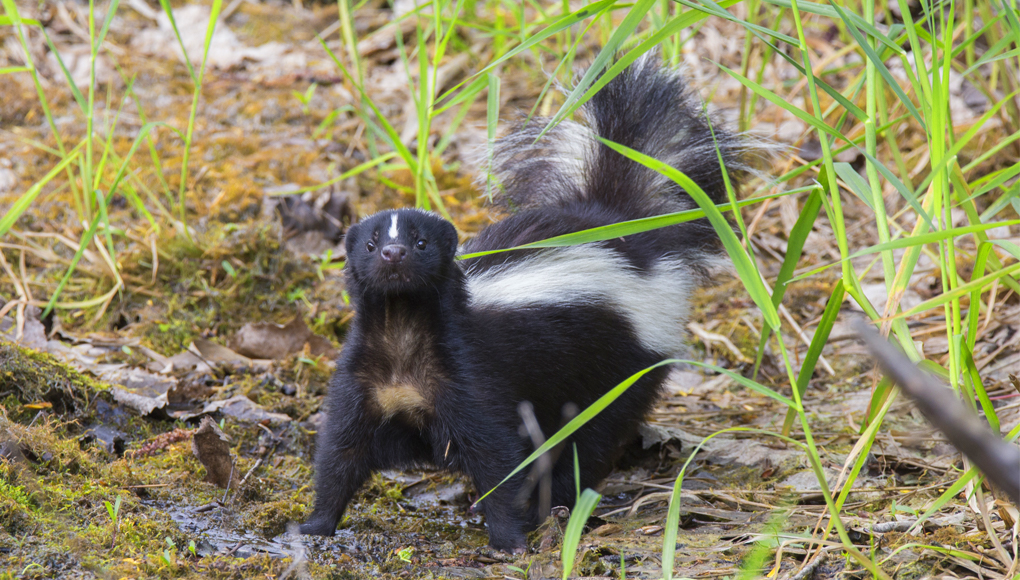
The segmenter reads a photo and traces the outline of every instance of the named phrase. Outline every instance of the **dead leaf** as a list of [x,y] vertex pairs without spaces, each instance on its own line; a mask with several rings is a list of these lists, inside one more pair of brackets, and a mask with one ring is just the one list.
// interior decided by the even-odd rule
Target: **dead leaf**
[[169,17],[161,11],[157,16],[158,28],[145,28],[132,37],[131,47],[144,54],[162,57],[171,53],[183,62],[184,54],[181,49],[182,44],[193,64],[199,65],[205,57],[207,66],[219,69],[241,68],[245,63],[260,63],[277,74],[303,68],[308,64],[306,55],[281,42],[269,42],[257,47],[250,47],[244,44],[232,30],[222,22],[217,25],[207,47],[205,37],[210,15],[209,7],[194,4],[173,9],[174,20],[181,39],[179,43]]
[[305,343],[309,345],[310,353],[315,356],[325,356],[330,359],[335,358],[337,351],[328,340],[312,333],[301,316],[298,316],[284,326],[263,322],[246,324],[237,333],[230,342],[232,348],[239,353],[255,358],[264,359],[282,359],[292,354],[300,352],[304,349]]
[[203,338],[195,338],[186,351],[177,354],[170,358],[169,362],[173,365],[173,369],[185,370],[192,369],[202,372],[210,371],[213,366],[222,365],[246,367],[261,367],[268,366],[268,361],[251,359],[229,348]]
[[192,448],[194,454],[206,469],[207,473],[205,480],[223,488],[230,486],[236,487],[238,481],[233,477],[234,463],[230,451],[229,438],[210,417],[205,417],[192,437]]
[[175,378],[155,374],[140,368],[133,368],[118,364],[98,364],[90,368],[101,380],[116,385],[110,391],[117,402],[136,411],[143,416],[148,415],[158,409],[164,408],[167,404],[167,392],[178,383]]
[[[717,437],[702,445],[700,453],[707,461],[716,464],[731,464],[752,467],[764,468],[783,465],[787,461],[798,458],[802,453],[793,449],[775,449],[752,439],[737,439],[725,437]],[[639,434],[642,440],[642,447],[645,449],[671,442],[684,449],[693,449],[703,442],[703,438],[674,427],[656,424],[644,424],[639,427]]]
[[41,311],[38,307],[29,306],[24,309],[23,326],[20,330],[16,324],[14,310],[7,316],[0,320],[0,337],[25,347],[45,351],[47,347],[47,340],[45,327],[39,319]]
[[186,420],[203,415],[208,415],[216,412],[233,417],[241,421],[257,423],[267,422],[276,423],[288,422],[292,420],[288,415],[267,411],[244,395],[239,395],[228,399],[210,402],[199,412],[174,413],[174,417],[179,419]]

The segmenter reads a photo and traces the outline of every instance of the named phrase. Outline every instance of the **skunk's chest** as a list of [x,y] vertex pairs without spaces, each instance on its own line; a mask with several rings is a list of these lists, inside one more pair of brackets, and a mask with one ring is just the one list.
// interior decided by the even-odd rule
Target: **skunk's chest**
[[371,407],[386,419],[399,418],[420,426],[434,411],[437,394],[445,377],[441,367],[434,340],[424,327],[413,322],[399,321],[367,333],[355,364],[355,374],[366,390],[367,401]]

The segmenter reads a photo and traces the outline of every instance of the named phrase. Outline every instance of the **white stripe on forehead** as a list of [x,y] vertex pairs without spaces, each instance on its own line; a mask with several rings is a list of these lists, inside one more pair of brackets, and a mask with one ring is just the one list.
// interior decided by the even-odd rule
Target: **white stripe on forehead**
[[388,231],[389,238],[393,239],[397,239],[399,237],[398,222],[398,216],[395,212],[391,217],[391,223],[390,227]]

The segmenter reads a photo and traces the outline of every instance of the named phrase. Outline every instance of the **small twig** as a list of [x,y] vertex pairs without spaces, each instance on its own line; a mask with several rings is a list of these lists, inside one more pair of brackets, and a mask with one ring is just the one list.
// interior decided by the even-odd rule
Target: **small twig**
[[817,569],[827,558],[827,552],[823,549],[818,552],[817,556],[813,559],[796,574],[791,577],[790,580],[804,580],[812,576]]
[[169,483],[162,484],[149,484],[133,485],[121,486],[121,489],[134,489],[151,488],[166,487],[174,485]]
[[978,506],[985,530],[991,541],[995,549],[1001,558],[1005,568],[1012,568],[1014,564],[1013,559],[1000,541],[990,519],[988,512],[988,507],[985,501],[984,495],[980,485],[975,486],[975,499]]
[[231,490],[231,485],[232,479],[235,469],[235,461],[231,461],[231,469],[223,498],[221,499],[221,503],[225,503],[229,494]]
[[712,343],[718,343],[724,345],[736,359],[738,362],[745,363],[753,362],[743,354],[732,342],[728,337],[718,333],[710,332],[698,323],[692,322],[688,324],[688,329],[708,346]]
[[8,313],[8,312],[16,307],[26,305],[27,301],[23,299],[18,299],[9,301],[2,307],[0,307],[0,319],[3,319]]
[[1016,505],[1020,505],[1020,470],[1015,469],[1020,463],[1020,449],[1004,441],[963,404],[953,392],[919,369],[882,337],[867,323],[860,321],[855,324],[855,328],[883,369],[914,402],[917,407],[930,422],[945,434],[950,443],[964,454],[985,474],[989,481],[1006,494]]
[[45,414],[45,410],[39,410],[28,425],[28,427],[32,427],[36,422],[39,418]]
[[244,546],[244,542],[243,540],[236,543],[236,544],[224,555],[229,557],[233,555],[243,544]]
[[[521,488],[522,495],[529,494],[536,485],[539,489],[539,513],[543,517],[551,510],[551,482],[552,460],[548,452],[539,457],[532,469],[529,479],[533,480],[531,484]],[[536,450],[544,443],[545,439],[537,420],[532,404],[526,400],[518,404],[518,412],[523,422],[524,427]]]
[[245,0],[234,0],[220,13],[219,19],[221,22],[225,21],[230,18],[233,14],[240,6]]
[[909,520],[882,522],[876,523],[871,526],[870,531],[874,533],[882,534],[892,532],[906,532],[916,523],[917,519],[911,519]]
[[[271,444],[262,455],[246,473],[237,486],[237,488],[242,488],[254,471],[255,471],[264,464],[264,462],[276,449],[281,440],[269,429],[263,425],[256,424],[261,428],[271,437]],[[226,501],[227,496],[225,493],[223,501]],[[230,488],[228,483],[228,493]]]
[[192,510],[192,513],[196,513],[195,514],[208,512],[218,508],[222,507],[222,503],[215,501],[210,503],[200,506]]

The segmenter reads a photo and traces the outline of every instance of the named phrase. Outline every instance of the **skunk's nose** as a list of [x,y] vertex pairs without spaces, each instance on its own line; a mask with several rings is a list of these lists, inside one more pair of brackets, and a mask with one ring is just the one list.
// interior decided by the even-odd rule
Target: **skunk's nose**
[[382,259],[388,262],[397,263],[401,261],[406,257],[407,249],[405,246],[396,244],[390,244],[383,247],[381,251]]

